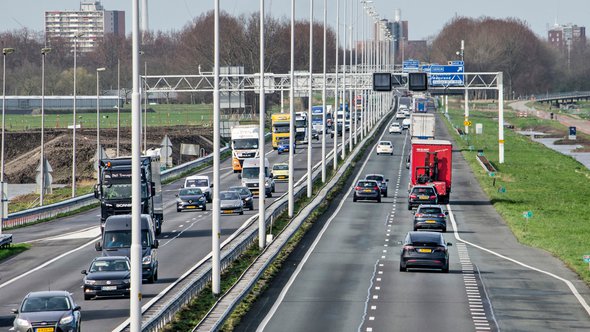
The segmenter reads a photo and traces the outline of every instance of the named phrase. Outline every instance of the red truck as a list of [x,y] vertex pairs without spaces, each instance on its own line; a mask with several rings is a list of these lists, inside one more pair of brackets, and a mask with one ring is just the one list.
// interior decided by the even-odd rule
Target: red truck
[[411,142],[410,167],[411,175],[409,187],[411,193],[414,186],[431,186],[435,188],[438,198],[438,203],[445,204],[449,202],[452,179],[452,145],[450,141],[444,140],[413,139]]

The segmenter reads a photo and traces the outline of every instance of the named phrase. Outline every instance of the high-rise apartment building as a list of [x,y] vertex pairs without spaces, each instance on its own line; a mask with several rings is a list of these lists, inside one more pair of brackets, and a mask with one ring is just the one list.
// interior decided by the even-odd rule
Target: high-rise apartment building
[[72,48],[77,37],[78,42],[77,47],[80,52],[87,52],[92,51],[99,41],[107,34],[113,34],[125,37],[125,11],[108,11],[104,9],[100,1],[81,1],[79,10],[51,11],[45,12],[45,37],[47,42],[53,39],[62,39],[68,41]]
[[554,47],[559,50],[563,52],[570,51],[576,48],[583,48],[586,46],[586,42],[585,27],[575,25],[571,24],[562,25],[556,24],[548,30],[548,42]]

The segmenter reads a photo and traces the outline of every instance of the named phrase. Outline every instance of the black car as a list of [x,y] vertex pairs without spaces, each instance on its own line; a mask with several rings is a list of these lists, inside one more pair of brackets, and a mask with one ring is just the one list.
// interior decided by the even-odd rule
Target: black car
[[408,204],[408,210],[410,210],[414,207],[418,206],[421,204],[438,204],[438,199],[437,194],[435,188],[431,186],[426,186],[419,185],[412,187],[409,193]]
[[120,296],[129,297],[130,293],[130,262],[128,257],[124,256],[110,256],[106,257],[98,257],[94,259],[90,266],[89,270],[82,270],[82,274],[85,275],[83,282],[84,299],[88,300],[98,296]]
[[422,204],[418,208],[414,215],[413,228],[415,232],[419,229],[439,229],[443,232],[446,232],[447,226],[447,218],[448,212],[443,209],[441,205],[431,205]]
[[409,268],[424,268],[439,269],[446,273],[449,272],[449,260],[448,247],[452,243],[446,243],[441,233],[435,232],[419,232],[413,231],[407,233],[404,241],[400,259],[400,271],[405,271]]
[[66,291],[41,291],[28,293],[22,301],[19,309],[12,310],[16,317],[13,323],[13,330],[19,332],[40,331],[61,331],[76,332],[80,331],[81,321],[81,307],[76,305],[71,294]]
[[355,202],[358,200],[375,200],[380,203],[381,201],[381,190],[377,181],[373,180],[359,180],[356,185],[354,189],[353,200]]
[[229,188],[230,191],[234,191],[238,192],[243,202],[243,204],[244,208],[248,208],[249,210],[253,210],[254,208],[254,204],[253,195],[251,191],[245,186],[233,186]]
[[177,199],[177,213],[187,209],[201,209],[202,211],[206,211],[207,198],[200,188],[193,187],[189,187],[180,189],[178,194],[176,195]]
[[381,192],[381,194],[385,197],[387,197],[388,193],[388,185],[389,179],[385,179],[384,175],[380,174],[368,174],[365,176],[365,180],[375,180],[379,185]]
[[314,140],[320,140],[319,134],[318,130],[314,129],[312,129],[311,139],[312,138]]

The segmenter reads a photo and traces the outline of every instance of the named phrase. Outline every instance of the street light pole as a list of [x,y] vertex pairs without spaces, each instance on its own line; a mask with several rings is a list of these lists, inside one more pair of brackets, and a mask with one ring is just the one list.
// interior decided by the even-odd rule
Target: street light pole
[[117,66],[117,119],[117,132],[116,153],[116,157],[119,157],[120,150],[120,106],[121,108],[120,101],[120,59],[118,59]]
[[219,295],[221,291],[220,280],[220,203],[219,197],[220,187],[220,92],[219,88],[220,74],[220,66],[219,25],[220,7],[219,9],[220,0],[214,0],[214,78],[213,107],[213,135],[213,181],[214,185],[213,190],[212,235],[212,291],[213,295]]
[[[347,84],[346,55],[347,35],[346,33],[347,29],[346,22],[347,12],[347,8],[348,0],[344,0],[344,22],[343,51],[343,61],[342,66],[343,70],[342,89],[342,100],[341,102],[343,114],[342,133],[342,146],[341,157],[344,161],[346,154],[346,102]],[[350,104],[348,108],[350,115]]]
[[309,17],[310,15],[309,32],[309,97],[308,104],[307,129],[308,133],[307,142],[308,146],[307,161],[307,197],[311,198],[313,189],[312,172],[312,114],[313,92],[313,21],[314,17],[313,12],[314,4],[314,0],[310,0]]
[[72,197],[75,197],[76,193],[76,121],[77,123],[76,114],[77,88],[76,89],[77,66],[77,50],[78,38],[84,34],[78,32],[74,37],[74,62],[73,85],[73,122],[72,131],[73,129],[72,144],[73,148],[72,153]]
[[[338,118],[339,96],[338,82],[339,76],[338,74],[339,70],[339,8],[340,0],[335,0],[337,1],[336,10],[336,39],[335,48],[336,46],[335,55],[335,74],[334,97],[335,101],[334,102],[332,129],[334,139],[333,164],[333,169],[336,170],[338,166],[338,155],[337,151],[338,145]],[[343,126],[344,124],[344,117],[343,119]]]
[[2,124],[0,162],[0,202],[0,235],[2,232],[2,224],[4,220],[7,216],[5,214],[5,206],[7,201],[6,197],[4,176],[5,170],[4,154],[5,130],[5,119],[6,85],[6,56],[14,52],[14,48],[3,48],[3,91],[2,114]]
[[[288,194],[288,217],[292,218],[294,214],[294,197],[293,193],[294,187],[294,152],[291,147],[295,144],[295,128],[294,124],[295,120],[294,103],[294,80],[295,82],[294,72],[295,68],[294,63],[295,41],[294,42],[295,28],[295,0],[291,0],[291,19],[290,54],[290,94],[289,107],[290,111],[289,136],[289,144],[291,145],[289,148],[289,163]],[[261,193],[260,189],[258,193]]]
[[264,133],[265,125],[265,85],[264,74],[265,70],[264,53],[265,48],[264,37],[264,17],[265,13],[264,0],[260,0],[260,30],[259,34],[260,42],[259,56],[260,74],[259,98],[260,102],[259,109],[259,152],[260,163],[259,168],[259,215],[258,217],[259,249],[264,249],[266,245],[265,200],[265,196],[262,192],[266,190],[265,181],[266,170],[265,166],[265,137]]
[[326,109],[326,86],[327,70],[326,66],[327,58],[327,44],[326,40],[327,34],[327,0],[324,0],[323,17],[323,76],[322,97],[322,129],[322,153],[321,151],[322,159],[322,183],[326,183],[326,132],[327,128]]
[[100,73],[107,69],[103,67],[101,67],[96,69],[96,113],[97,119],[96,117],[97,123],[96,133],[97,153],[97,158],[96,162],[97,170],[97,183],[99,180],[100,176],[99,163],[102,156],[100,145],[100,98],[99,100],[100,92]]
[[41,97],[41,131],[40,166],[40,181],[41,185],[40,190],[40,206],[43,206],[44,202],[45,184],[45,163],[44,140],[44,132],[45,120],[44,107],[45,85],[45,57],[51,50],[51,48],[46,47],[41,49],[42,59],[42,74]]

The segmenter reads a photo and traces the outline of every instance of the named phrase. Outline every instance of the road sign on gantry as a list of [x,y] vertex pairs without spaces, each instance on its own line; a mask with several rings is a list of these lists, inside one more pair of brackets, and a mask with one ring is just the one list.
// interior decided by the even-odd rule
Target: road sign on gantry
[[464,65],[432,65],[430,68],[430,78],[429,82],[431,86],[464,86]]
[[405,72],[418,72],[420,68],[420,64],[419,60],[414,60],[411,59],[403,61],[402,71]]

